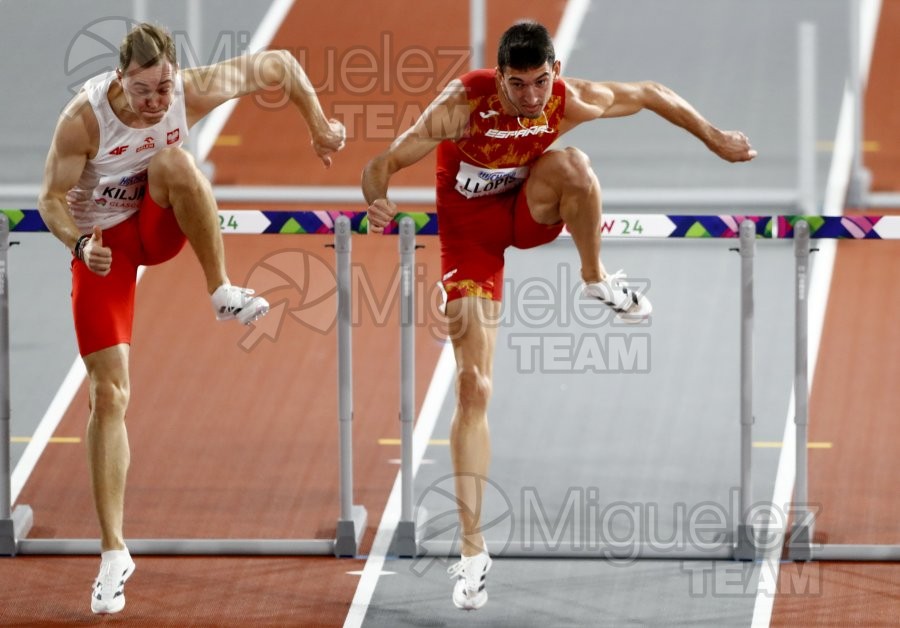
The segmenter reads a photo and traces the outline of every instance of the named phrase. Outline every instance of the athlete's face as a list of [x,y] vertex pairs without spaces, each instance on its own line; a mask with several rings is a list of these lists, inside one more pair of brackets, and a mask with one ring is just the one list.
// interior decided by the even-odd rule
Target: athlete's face
[[545,107],[552,93],[553,82],[559,75],[560,63],[557,59],[552,66],[547,62],[537,68],[526,70],[518,70],[508,67],[501,69],[498,73],[501,89],[509,103],[521,116],[531,118],[539,118],[542,114]]
[[164,60],[160,63],[146,68],[141,68],[133,63],[125,72],[117,71],[128,106],[138,117],[142,122],[152,125],[160,121],[164,116],[171,103],[175,84],[175,69],[169,61]]

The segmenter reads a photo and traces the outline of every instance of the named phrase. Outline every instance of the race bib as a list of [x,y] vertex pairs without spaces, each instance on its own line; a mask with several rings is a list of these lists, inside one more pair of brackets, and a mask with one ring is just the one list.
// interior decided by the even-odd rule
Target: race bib
[[93,198],[94,205],[111,210],[135,210],[139,208],[146,191],[148,176],[146,170],[131,175],[102,177],[94,191]]
[[467,198],[472,198],[497,194],[514,189],[523,183],[529,172],[529,166],[495,169],[477,166],[461,161],[457,175],[455,190]]

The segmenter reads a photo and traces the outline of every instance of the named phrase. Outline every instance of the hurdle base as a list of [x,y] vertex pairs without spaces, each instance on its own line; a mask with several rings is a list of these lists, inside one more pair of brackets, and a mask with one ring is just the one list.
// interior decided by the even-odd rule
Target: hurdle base
[[813,542],[814,528],[812,522],[800,522],[794,524],[790,527],[787,546],[788,549],[787,554],[789,560],[796,561],[809,561],[813,560],[814,546]]
[[30,506],[24,505],[20,505],[15,508],[12,513],[10,519],[4,519],[0,520],[0,555],[5,556],[15,556],[18,552],[18,548],[19,540],[25,537],[31,529],[33,524],[33,511]]
[[367,511],[364,506],[356,505],[352,505],[351,520],[338,520],[336,536],[334,547],[334,555],[337,557],[355,557],[358,553],[361,540],[366,528],[367,518]]
[[752,561],[760,559],[763,557],[768,538],[766,530],[758,526],[743,524],[738,524],[734,545],[734,560],[743,561]]
[[419,540],[419,530],[424,530],[427,519],[427,509],[424,507],[419,507],[415,509],[414,520],[403,520],[399,521],[392,540],[388,553],[389,555],[404,558],[413,558],[421,555]]
[[[641,543],[619,546],[596,544],[575,546],[562,543],[553,544],[515,541],[504,542],[487,539],[492,557],[536,559],[583,559],[628,561],[641,559],[664,560],[729,560],[733,558],[733,541],[723,536],[722,539],[703,544],[693,543],[686,545],[668,547],[664,545]],[[420,542],[420,557],[458,557],[460,552],[459,540],[443,541],[436,540]]]
[[853,561],[860,562],[864,561],[895,562],[900,561],[900,545],[838,544],[822,544],[811,547],[811,559],[823,561]]
[[[309,555],[326,556],[333,555],[335,541],[328,539],[311,539],[305,540],[283,539],[126,539],[129,552],[133,555],[184,556],[305,556]],[[100,555],[100,539],[21,539],[18,544],[18,554],[23,555]]]

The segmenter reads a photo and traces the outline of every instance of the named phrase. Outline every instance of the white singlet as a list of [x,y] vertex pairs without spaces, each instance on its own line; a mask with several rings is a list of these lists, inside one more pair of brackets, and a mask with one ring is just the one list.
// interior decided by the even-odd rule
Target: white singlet
[[94,158],[87,161],[79,182],[67,195],[68,204],[76,224],[82,232],[90,232],[95,225],[104,230],[124,221],[137,211],[146,192],[147,170],[151,157],[157,152],[169,146],[181,146],[188,134],[183,84],[180,73],[176,73],[174,90],[171,103],[163,119],[152,127],[135,128],[125,125],[115,114],[108,100],[109,85],[117,78],[114,71],[87,80],[83,87],[97,119],[100,133],[99,148]]

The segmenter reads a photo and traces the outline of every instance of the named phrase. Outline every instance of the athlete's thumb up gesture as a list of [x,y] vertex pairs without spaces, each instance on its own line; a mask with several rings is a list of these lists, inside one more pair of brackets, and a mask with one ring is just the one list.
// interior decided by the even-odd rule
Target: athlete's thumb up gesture
[[112,253],[111,249],[103,246],[102,239],[102,231],[98,226],[94,226],[92,235],[83,242],[80,256],[83,261],[91,271],[101,276],[106,276],[110,271],[112,259]]
[[384,228],[388,225],[397,213],[398,209],[396,204],[387,199],[377,199],[369,206],[367,211],[368,223],[368,233],[381,234],[384,232]]

